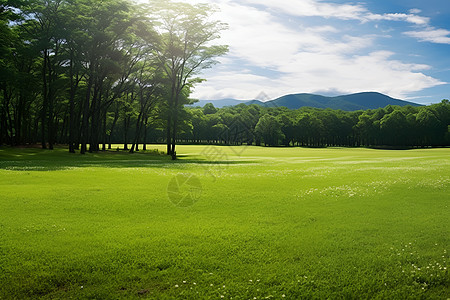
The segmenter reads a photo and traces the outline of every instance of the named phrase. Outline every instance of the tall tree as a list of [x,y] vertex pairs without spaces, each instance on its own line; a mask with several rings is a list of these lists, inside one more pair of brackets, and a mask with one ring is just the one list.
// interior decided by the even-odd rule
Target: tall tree
[[[99,151],[99,141],[102,113],[102,106],[106,95],[110,95],[108,92],[120,76],[121,70],[119,63],[123,58],[124,44],[124,39],[132,23],[130,17],[131,5],[129,1],[121,0],[107,0],[103,1],[83,0],[76,2],[80,9],[86,11],[82,15],[87,16],[86,29],[89,38],[86,47],[86,51],[84,55],[86,62],[86,89],[83,104],[82,102],[83,109],[81,127],[81,153],[84,154],[87,149],[87,143],[90,145],[89,151]],[[107,117],[104,112],[103,117]]]
[[215,21],[208,21],[213,11],[209,5],[191,5],[183,3],[176,3],[169,1],[157,1],[153,4],[159,8],[155,12],[162,22],[156,28],[160,35],[160,45],[156,52],[163,70],[168,79],[169,89],[167,104],[167,154],[176,159],[176,144],[179,121],[179,113],[185,103],[182,99],[189,99],[182,95],[184,90],[189,93],[191,87],[202,80],[196,77],[203,69],[209,68],[216,63],[215,57],[223,55],[228,51],[227,46],[219,45],[211,45],[212,41],[218,38],[221,31],[226,28],[225,24]]
[[280,122],[272,115],[267,114],[262,116],[256,126],[255,131],[257,135],[261,138],[266,146],[275,146],[279,145],[280,140],[284,140],[285,136],[282,131],[282,126]]

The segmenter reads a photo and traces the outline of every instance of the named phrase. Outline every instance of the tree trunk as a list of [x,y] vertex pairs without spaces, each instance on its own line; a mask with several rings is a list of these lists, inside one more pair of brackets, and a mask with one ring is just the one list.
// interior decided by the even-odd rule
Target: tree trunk
[[116,123],[119,117],[119,111],[117,106],[116,108],[114,118],[108,138],[108,149],[110,149],[112,148],[111,141],[111,137],[113,133],[114,129],[116,125]]
[[107,134],[106,130],[107,122],[107,110],[106,106],[103,110],[102,114],[102,118],[103,122],[101,134],[102,134],[102,151],[106,151],[106,144]]
[[124,150],[129,150],[128,147],[128,133],[130,122],[131,117],[129,116],[127,116],[124,120]]
[[86,93],[83,105],[83,114],[81,127],[80,132],[80,141],[81,145],[80,154],[85,154],[87,147],[89,123],[89,113],[90,103],[91,91],[93,83],[92,81],[93,71],[93,65],[91,61],[90,71]]
[[56,81],[54,77],[55,75],[51,65],[50,58],[48,54],[47,56],[47,60],[48,60],[47,64],[48,70],[49,83],[48,88],[48,118],[47,122],[48,132],[48,139],[49,149],[53,151],[53,146],[55,141],[54,118],[54,83]]
[[70,52],[70,65],[69,70],[70,84],[69,107],[69,152],[71,153],[75,153],[75,97],[76,91],[78,84],[78,73],[76,76],[76,80],[75,78],[76,85],[74,82],[73,66],[74,54],[72,49]]
[[147,131],[148,121],[148,117],[147,114],[144,118],[144,127],[143,144],[143,151],[146,151],[147,149],[147,145],[146,147],[147,141]]
[[135,151],[135,147],[137,152],[138,150],[138,142],[140,133],[141,125],[142,109],[141,107],[141,111],[139,114],[136,122],[136,126],[134,139],[130,150],[129,152],[132,153]]
[[99,91],[100,87],[99,86],[99,82],[95,82],[97,83],[94,86],[94,91],[91,103],[90,113],[91,119],[90,136],[89,151],[90,153],[99,151],[98,150],[98,145],[99,115],[99,111],[98,107],[99,97]]
[[167,134],[166,138],[167,148],[167,155],[171,155],[171,125],[172,127],[171,120],[171,115],[170,117],[171,112],[169,108],[169,114],[167,122]]
[[47,149],[46,142],[46,137],[45,133],[46,133],[47,118],[48,102],[48,86],[47,77],[46,72],[47,74],[47,57],[48,53],[46,49],[44,51],[43,67],[42,71],[43,81],[43,103],[41,113],[41,141],[42,149]]

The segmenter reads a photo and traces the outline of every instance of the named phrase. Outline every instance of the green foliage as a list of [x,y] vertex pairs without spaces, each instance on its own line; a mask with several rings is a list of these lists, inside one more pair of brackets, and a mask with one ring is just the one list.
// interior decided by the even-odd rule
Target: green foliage
[[[441,103],[425,107],[401,106],[390,106],[373,110],[349,112],[340,110],[305,108],[290,110],[284,107],[274,108],[262,108],[256,105],[241,105],[212,110],[212,105],[206,106],[202,109],[198,108],[190,108],[193,113],[191,117],[193,121],[195,136],[185,135],[181,138],[193,143],[215,143],[240,144],[250,142],[258,145],[262,142],[267,145],[301,146],[318,147],[332,146],[407,147],[446,146],[450,145],[448,130],[450,123],[450,103],[444,99]],[[246,133],[229,140],[221,138],[224,132],[228,134],[227,130],[214,132],[210,129],[223,126],[228,127],[233,126]]]
[[160,34],[160,42],[155,48],[155,52],[162,70],[167,77],[169,94],[166,102],[167,108],[167,153],[176,158],[175,146],[177,141],[180,116],[183,105],[190,104],[188,97],[183,97],[183,93],[189,93],[192,86],[204,81],[196,76],[203,70],[211,67],[218,62],[214,58],[223,55],[228,51],[228,47],[223,45],[211,45],[211,42],[218,38],[220,33],[227,26],[217,21],[209,21],[212,10],[211,6],[199,4],[194,6],[184,3],[174,3],[170,1],[153,1],[157,11],[152,12],[160,22],[155,28]]
[[203,108],[203,113],[206,115],[210,114],[214,114],[218,111],[217,110],[212,103],[207,103]]
[[226,53],[227,47],[211,43],[226,26],[210,18],[212,8],[204,5],[192,5],[167,1],[151,1],[145,4],[129,0],[49,0],[2,1],[0,5],[0,114],[0,144],[19,145],[41,142],[43,148],[52,148],[55,143],[69,144],[69,151],[86,153],[88,144],[90,153],[105,149],[113,138],[125,143],[132,143],[131,151],[138,150],[138,143],[145,143],[151,131],[166,130],[175,143],[178,128],[184,128],[181,132],[190,132],[183,105],[193,103],[189,96],[193,87],[204,80],[199,77],[201,70],[212,67],[216,62],[215,57]]
[[256,135],[262,140],[265,145],[270,146],[275,146],[279,145],[280,140],[284,139],[285,135],[283,133],[281,129],[282,125],[275,117],[268,114],[266,114],[261,117],[256,125],[255,129]]

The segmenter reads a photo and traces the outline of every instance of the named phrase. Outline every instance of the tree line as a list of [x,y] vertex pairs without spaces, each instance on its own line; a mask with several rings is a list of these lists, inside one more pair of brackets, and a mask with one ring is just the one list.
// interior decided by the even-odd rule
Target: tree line
[[53,149],[55,143],[69,144],[69,152],[80,152],[105,150],[118,129],[123,133],[122,140],[131,143],[130,152],[137,150],[139,142],[145,145],[149,127],[157,127],[164,131],[168,154],[176,157],[175,147],[184,112],[184,105],[192,102],[189,97],[193,87],[203,80],[198,77],[200,71],[217,63],[215,58],[227,53],[227,46],[214,44],[220,33],[227,25],[210,19],[213,8],[206,5],[192,5],[162,0],[151,0],[142,5],[129,0],[7,0],[0,3],[0,144],[18,145],[30,143],[40,143],[43,148]]
[[190,91],[203,80],[198,77],[201,71],[214,65],[217,57],[227,53],[227,46],[213,44],[227,25],[210,19],[214,9],[206,5],[192,5],[161,0],[152,0],[140,5],[128,0],[2,0],[0,7],[0,145],[41,144],[42,148],[53,149],[55,144],[67,144],[70,152],[90,152],[110,149],[112,144],[123,143],[123,148],[131,152],[146,148],[147,143],[167,143],[167,154],[176,158],[176,143],[226,144],[231,145],[249,144],[272,146],[302,146],[313,147],[336,146],[399,146],[406,147],[449,146],[450,105],[448,99],[432,106],[412,107],[389,106],[374,110],[349,112],[340,110],[305,108],[290,110],[284,107],[265,108],[255,105],[242,105],[217,109],[211,103],[202,108],[191,107]]
[[447,99],[440,103],[428,106],[406,106],[402,107],[389,105],[383,108],[360,111],[348,111],[310,108],[306,107],[295,110],[291,110],[284,107],[272,108],[264,108],[257,105],[249,105],[241,104],[237,106],[217,109],[210,103],[201,108],[192,108],[188,110],[190,120],[180,137],[186,143],[230,144],[234,145],[249,144],[272,146],[289,146],[322,147],[333,146],[356,147],[360,146],[373,147],[381,147],[385,146],[402,147],[450,146],[450,103]]

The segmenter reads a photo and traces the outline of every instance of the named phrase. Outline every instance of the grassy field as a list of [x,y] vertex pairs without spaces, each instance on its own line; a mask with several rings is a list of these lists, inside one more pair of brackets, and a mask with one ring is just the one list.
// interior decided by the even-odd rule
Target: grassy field
[[[450,249],[450,149],[431,149],[402,151],[334,148],[325,149],[238,147],[179,146],[180,159],[174,162],[155,151],[131,155],[119,152],[79,155],[71,155],[61,148],[52,152],[35,149],[0,148],[0,299],[55,298],[102,299],[141,298],[168,299],[309,299],[314,298],[447,299],[450,295],[449,253]],[[162,151],[164,146],[152,146]]]

